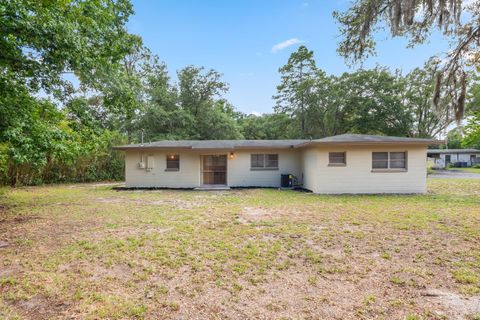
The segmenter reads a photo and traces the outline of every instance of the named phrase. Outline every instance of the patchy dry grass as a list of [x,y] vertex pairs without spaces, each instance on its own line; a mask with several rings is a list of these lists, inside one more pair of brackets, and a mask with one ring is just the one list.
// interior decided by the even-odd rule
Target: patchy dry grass
[[103,185],[67,185],[12,189],[4,189],[0,201],[0,319],[223,319],[268,318],[350,319],[479,319],[480,313],[480,180],[431,179],[427,196],[326,196],[290,191],[266,190],[240,190],[216,192],[171,191],[114,191]]

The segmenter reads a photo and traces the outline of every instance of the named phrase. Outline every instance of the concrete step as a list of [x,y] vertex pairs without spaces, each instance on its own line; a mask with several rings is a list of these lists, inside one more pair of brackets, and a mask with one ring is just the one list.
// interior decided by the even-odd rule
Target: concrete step
[[205,191],[213,191],[224,190],[228,190],[232,189],[228,186],[226,185],[202,185],[202,186],[195,188],[194,189],[194,190]]

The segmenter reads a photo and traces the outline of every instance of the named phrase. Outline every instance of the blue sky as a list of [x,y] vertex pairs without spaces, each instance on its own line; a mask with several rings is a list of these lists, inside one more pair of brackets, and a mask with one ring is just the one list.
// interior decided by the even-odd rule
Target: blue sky
[[[179,0],[146,1],[133,0],[135,15],[131,17],[128,26],[129,31],[142,36],[145,44],[166,63],[173,79],[177,70],[187,65],[205,66],[223,73],[225,81],[229,83],[230,89],[227,97],[238,110],[247,113],[270,113],[274,104],[272,98],[280,79],[278,68],[286,63],[290,54],[302,43],[315,53],[317,66],[329,73],[337,74],[352,70],[336,52],[339,35],[338,25],[331,15],[334,10],[344,11],[349,5],[349,1],[305,0],[222,0],[209,1]],[[444,39],[436,35],[427,44],[410,49],[406,48],[407,41],[403,39],[390,39],[386,33],[379,33],[377,37],[377,56],[369,59],[364,63],[364,67],[371,67],[377,64],[400,69],[405,72],[422,65],[431,56],[445,51],[447,47]],[[279,49],[288,39],[293,44],[278,50],[273,49],[277,44]]]

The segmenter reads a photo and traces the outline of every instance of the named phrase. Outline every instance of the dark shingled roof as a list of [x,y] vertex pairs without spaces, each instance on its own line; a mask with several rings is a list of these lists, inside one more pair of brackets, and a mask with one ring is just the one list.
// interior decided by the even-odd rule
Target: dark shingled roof
[[480,153],[480,150],[476,149],[431,149],[427,151],[427,153],[432,154],[455,154],[460,153],[458,154],[473,153]]
[[312,142],[319,143],[417,143],[434,144],[438,141],[430,139],[418,138],[397,137],[391,136],[368,135],[358,134],[341,134],[343,135],[338,135],[315,140]]
[[385,136],[366,135],[354,134],[345,134],[314,140],[299,139],[287,140],[165,140],[152,142],[141,144],[133,144],[113,147],[118,150],[141,149],[224,149],[263,149],[269,148],[272,149],[279,149],[305,147],[310,145],[329,144],[376,144],[389,143],[412,144],[422,144],[426,145],[433,144],[438,144],[442,142],[440,141],[429,139],[412,138]]
[[140,144],[133,144],[115,147],[115,149],[123,150],[139,148],[152,148],[167,149],[171,148],[186,149],[234,149],[257,148],[292,148],[294,147],[310,141],[310,140],[295,139],[293,140],[177,140],[179,141],[171,140],[155,141],[155,142]]

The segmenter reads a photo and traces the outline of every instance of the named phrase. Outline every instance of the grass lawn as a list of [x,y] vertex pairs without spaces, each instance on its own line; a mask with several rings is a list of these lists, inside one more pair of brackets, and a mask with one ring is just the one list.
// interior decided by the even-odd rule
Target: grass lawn
[[84,184],[4,189],[0,201],[0,319],[225,319],[272,319],[480,319],[480,180],[430,179],[428,195],[350,196],[328,196],[292,191],[257,189],[210,192],[182,191],[114,191],[107,185]]
[[462,171],[472,173],[476,173],[480,174],[480,168],[477,168],[468,167],[464,168],[449,168],[449,170],[458,171]]

